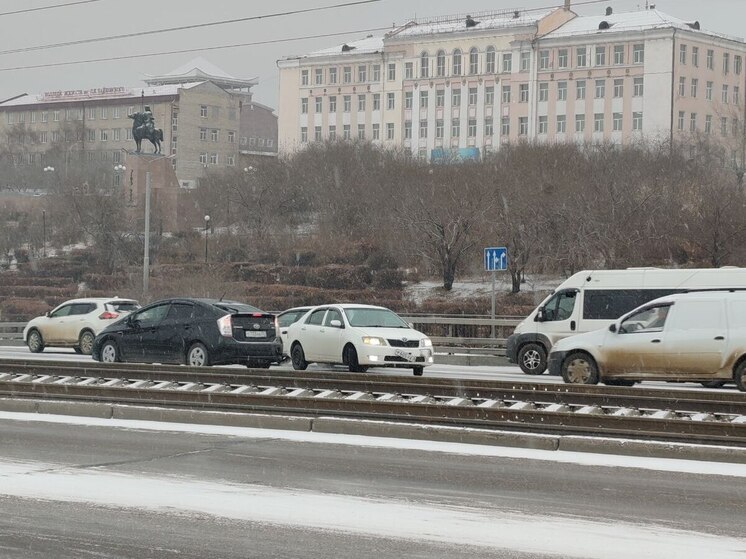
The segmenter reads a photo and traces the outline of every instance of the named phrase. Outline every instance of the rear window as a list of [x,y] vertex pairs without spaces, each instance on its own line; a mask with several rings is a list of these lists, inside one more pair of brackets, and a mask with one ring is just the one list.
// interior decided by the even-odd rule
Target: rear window
[[106,310],[110,311],[119,312],[131,312],[140,308],[139,304],[134,301],[110,301],[105,304]]
[[308,309],[304,310],[294,311],[284,313],[278,317],[278,322],[281,327],[285,327],[289,326],[294,323],[306,313]]

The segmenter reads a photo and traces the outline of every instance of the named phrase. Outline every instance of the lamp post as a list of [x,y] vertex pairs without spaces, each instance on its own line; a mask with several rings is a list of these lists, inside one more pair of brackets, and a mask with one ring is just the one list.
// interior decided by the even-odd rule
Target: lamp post
[[[42,209],[43,233],[43,242],[42,247],[43,257],[46,257],[46,211]],[[51,166],[47,166],[42,170],[46,173],[50,173],[54,172],[55,168]]]
[[204,216],[205,227],[204,231],[205,239],[205,263],[209,262],[208,261],[208,239],[209,231],[208,229],[210,218],[209,214]]

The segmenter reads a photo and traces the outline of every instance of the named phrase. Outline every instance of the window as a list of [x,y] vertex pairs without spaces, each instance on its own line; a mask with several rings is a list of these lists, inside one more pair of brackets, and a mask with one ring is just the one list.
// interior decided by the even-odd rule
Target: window
[[510,53],[506,53],[502,55],[502,72],[504,72],[508,73],[512,71],[512,54]]
[[634,86],[633,91],[633,95],[636,97],[642,97],[644,93],[644,77],[638,77],[634,78],[633,85]]
[[114,107],[113,112],[113,118],[115,119],[119,119],[120,117],[120,107]]
[[544,306],[544,322],[564,321],[567,320],[572,316],[576,300],[577,292],[573,290],[560,292],[553,296]]
[[36,114],[36,112],[32,111],[30,114],[30,121],[31,123],[35,123],[37,119]]
[[[200,117],[203,118],[207,118],[208,116],[208,107],[205,105],[201,105],[200,108]],[[129,113],[127,114],[131,114],[133,113]]]
[[714,50],[710,49],[708,49],[707,54],[707,68],[711,70],[715,69],[714,68]]
[[730,65],[730,54],[728,53],[724,53],[723,56],[723,73],[727,75],[729,73]]
[[96,118],[96,112],[97,112],[95,107],[88,107],[86,111],[86,118],[89,120],[95,120]]
[[614,79],[613,86],[613,96],[616,98],[622,98],[624,94],[624,79]]
[[538,133],[543,135],[547,134],[548,130],[548,118],[545,114],[544,116],[539,116],[538,129]]
[[372,110],[375,111],[380,111],[381,107],[381,97],[380,93],[376,93],[374,94],[373,95],[373,106]]
[[622,129],[622,113],[613,113],[613,130],[616,131],[621,131]]
[[317,113],[321,113],[322,111],[322,97],[316,97],[315,100],[315,112]]
[[390,81],[395,81],[396,79],[396,64],[394,63],[389,63],[387,69],[387,79]]
[[337,109],[337,97],[335,96],[330,96],[329,99],[329,112],[332,113],[336,113]]
[[694,67],[698,67],[699,63],[699,48],[694,46],[692,48],[692,64]]
[[739,119],[737,118],[733,118],[732,121],[732,132],[734,136],[738,136],[739,126]]
[[411,139],[412,137],[412,122],[410,121],[405,121],[404,126],[404,138],[407,139]]
[[413,67],[413,63],[409,62],[405,63],[405,79],[413,79],[414,72]]
[[526,72],[530,70],[530,64],[531,52],[521,52],[520,59],[520,69],[522,72]]
[[436,74],[439,78],[445,76],[446,68],[446,59],[444,50],[438,50],[436,57]]
[[394,138],[395,129],[394,127],[394,123],[387,123],[386,125],[386,129],[387,135],[386,133],[387,140],[393,140]]
[[478,52],[476,48],[472,47],[469,53],[469,74],[473,75],[478,73]]
[[529,96],[529,88],[528,84],[520,84],[519,87],[519,101],[522,103],[528,102]]
[[740,75],[742,71],[743,63],[743,59],[741,55],[737,55],[735,56],[734,57],[734,71],[736,75]]
[[625,63],[624,59],[625,49],[624,45],[614,45],[614,65],[622,65]]
[[486,73],[493,74],[496,72],[496,56],[495,47],[489,46],[486,51],[485,62],[486,60]]
[[48,133],[45,131],[43,131],[39,133],[39,143],[46,144],[48,141]]
[[678,130],[683,132],[684,128],[685,112],[683,111],[679,111],[678,116]]
[[633,130],[638,131],[642,130],[643,117],[643,113],[641,112],[633,112]]
[[394,110],[395,108],[395,94],[390,92],[388,93],[387,94],[387,109],[390,110]]
[[502,101],[505,105],[506,104],[511,102],[511,86],[507,85],[503,85],[505,86],[502,86]]
[[473,106],[477,104],[477,92],[478,92],[477,88],[469,88],[468,93],[468,105]]
[[721,99],[722,103],[727,104],[728,102],[728,91],[729,87],[728,85],[724,85],[722,86],[722,90]]
[[556,131],[558,134],[562,134],[566,133],[566,115],[557,115],[556,126]]
[[[723,136],[727,136],[727,117],[721,117],[721,135]],[[682,120],[683,121],[683,115],[681,118]],[[680,113],[681,116],[684,113]],[[683,127],[683,122],[682,123],[682,129]]]
[[691,133],[696,131],[697,123],[697,113],[691,113],[690,116],[690,129]]
[[602,66],[606,65],[606,46],[595,46],[595,66]]
[[117,128],[112,130],[113,137],[113,141],[121,141],[121,129]]
[[362,112],[366,110],[366,95],[362,94],[358,96],[358,112]]
[[315,126],[314,131],[314,141],[319,142],[322,140],[322,131],[321,126]]
[[[59,131],[52,131],[52,135],[51,138],[53,143],[56,143],[60,141],[60,135]],[[127,135],[131,136],[131,128],[128,128],[127,130],[129,134]],[[126,139],[131,139],[131,137],[130,137]]]
[[641,305],[659,297],[672,294],[672,290],[611,290],[585,289],[584,298],[583,319],[597,320],[601,319],[612,320],[619,317]]
[[377,64],[372,66],[372,81],[376,82],[380,82],[381,80],[381,68],[380,64]]
[[712,115],[706,115],[705,120],[705,125],[704,132],[707,134],[711,134],[712,126]]
[[565,101],[567,98],[567,81],[557,81],[557,101]]
[[332,141],[336,140],[336,125],[330,125],[329,127],[329,131],[328,136],[329,140]]
[[461,102],[461,90],[459,89],[453,89],[452,92],[452,107],[456,108],[460,106]]
[[366,135],[365,132],[365,125],[363,124],[358,124],[358,132],[357,136],[358,140],[365,140]]
[[501,120],[501,135],[504,136],[509,136],[510,132],[510,118],[506,116],[504,116]]
[[681,97],[685,96],[686,81],[686,77],[680,77],[679,80],[678,95]]
[[634,44],[633,47],[633,64],[644,64],[644,44]]
[[558,67],[561,68],[567,68],[568,66],[568,50],[566,49],[559,49],[558,54]]
[[420,78],[429,78],[429,56],[427,52],[423,51],[420,56]]
[[207,139],[207,129],[203,128],[201,128],[199,132],[199,137],[200,141],[206,141]]
[[541,50],[539,53],[539,69],[550,69],[550,61],[549,50]]
[[351,97],[350,95],[346,95],[344,96],[343,97],[343,111],[347,113],[351,112]]
[[42,111],[41,116],[41,122],[43,123],[47,123],[48,121],[48,111]]
[[476,137],[477,127],[477,123],[476,119],[469,119],[468,122],[467,133],[468,137],[472,137],[470,138]]
[[576,63],[577,67],[587,67],[587,51],[586,47],[580,47],[576,49]]
[[686,64],[687,54],[687,45],[680,45],[680,51],[679,60],[680,64],[684,65]]
[[485,105],[494,105],[494,86],[489,86],[485,88]]
[[315,84],[318,85],[322,85],[323,83],[323,69],[319,68],[315,69]]
[[343,140],[350,140],[351,138],[351,127],[349,124],[345,124],[344,126],[343,124]]
[[[200,164],[205,165],[207,165],[208,158],[207,153],[201,153],[199,156],[199,160]],[[302,128],[301,131],[302,142],[306,142],[303,138],[303,132],[304,128]]]
[[549,86],[548,82],[543,82],[539,83],[539,102],[547,102],[548,100],[548,96]]
[[594,113],[594,132],[599,133],[604,133],[604,113]]
[[740,104],[740,90],[739,86],[734,86],[733,89],[733,103],[737,105]]
[[428,108],[429,102],[429,92],[421,89],[420,94],[420,108]]
[[60,118],[60,111],[58,110],[54,110],[53,113],[53,121],[55,122],[59,122]]
[[301,98],[301,113],[303,114],[307,114],[308,112],[308,98]]
[[456,119],[452,119],[451,128],[451,137],[454,138],[458,138],[460,135],[460,121],[457,117]]
[[576,83],[576,99],[582,100],[586,98],[586,80],[578,80]]
[[305,86],[309,85],[309,74],[308,70],[302,70],[301,73],[301,86]]
[[712,81],[708,81],[707,83],[706,81],[706,93],[705,91],[706,100],[712,100],[713,88],[713,83]]
[[428,126],[427,120],[420,120],[419,135],[420,138],[427,138]]
[[216,142],[219,140],[219,130],[215,129],[214,129],[212,130],[211,131],[211,141]]
[[519,134],[520,136],[524,136],[528,134],[528,117],[519,117]]
[[437,120],[436,121],[436,125],[435,130],[436,138],[441,139],[444,137],[444,121],[441,119]]
[[694,78],[692,78],[690,88],[690,93],[692,98],[696,98],[697,97],[698,87],[698,79]]
[[331,67],[333,68],[329,68],[329,80],[330,84],[336,84],[337,82],[337,68],[335,67]]
[[407,109],[412,109],[413,105],[413,93],[412,91],[408,91],[406,92],[405,93],[405,104],[404,108]]
[[372,140],[376,141],[381,139],[380,138],[380,124],[376,123],[372,124]]
[[356,80],[360,83],[363,83],[367,81],[367,66],[363,65],[359,66],[358,67],[358,80]]
[[595,80],[595,98],[599,99],[605,97],[605,79],[601,79],[599,80]]
[[343,83],[348,84],[352,82],[352,70],[350,66],[346,66],[344,67],[343,68]]
[[486,117],[484,123],[484,133],[485,137],[489,137],[493,136],[494,132],[493,127],[493,119],[490,117]]
[[461,75],[462,71],[461,64],[462,58],[462,54],[460,49],[456,49],[453,53],[452,60],[452,74],[456,76]]
[[91,142],[95,142],[96,140],[96,130],[94,129],[87,129],[86,133],[87,139],[86,137],[87,141]]

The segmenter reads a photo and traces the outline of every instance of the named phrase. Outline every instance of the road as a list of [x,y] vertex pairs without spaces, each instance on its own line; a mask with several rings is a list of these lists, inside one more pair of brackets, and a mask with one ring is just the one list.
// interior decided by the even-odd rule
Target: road
[[578,461],[554,462],[539,451],[513,450],[511,457],[488,454],[494,449],[456,445],[381,440],[365,447],[355,436],[313,440],[314,434],[181,426],[124,422],[2,413],[0,417],[0,556],[18,558],[241,558],[487,558],[546,559],[550,557],[607,558],[743,558],[746,546],[740,519],[746,511],[746,466],[702,465],[702,472],[665,471],[673,461],[642,459],[632,467],[589,464],[587,455]]

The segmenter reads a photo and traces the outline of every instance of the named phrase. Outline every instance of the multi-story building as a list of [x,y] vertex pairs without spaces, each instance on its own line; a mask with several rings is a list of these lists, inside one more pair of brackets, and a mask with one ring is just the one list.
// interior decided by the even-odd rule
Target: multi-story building
[[738,137],[744,110],[744,40],[702,30],[698,22],[685,22],[653,9],[580,17],[571,11],[569,1],[556,10],[495,12],[415,21],[384,35],[280,61],[279,148],[292,151],[307,142],[339,138],[370,139],[385,145],[404,147],[421,156],[436,158],[456,152],[468,156],[522,139],[534,141],[631,142],[641,138],[668,140],[702,134],[729,140]]

